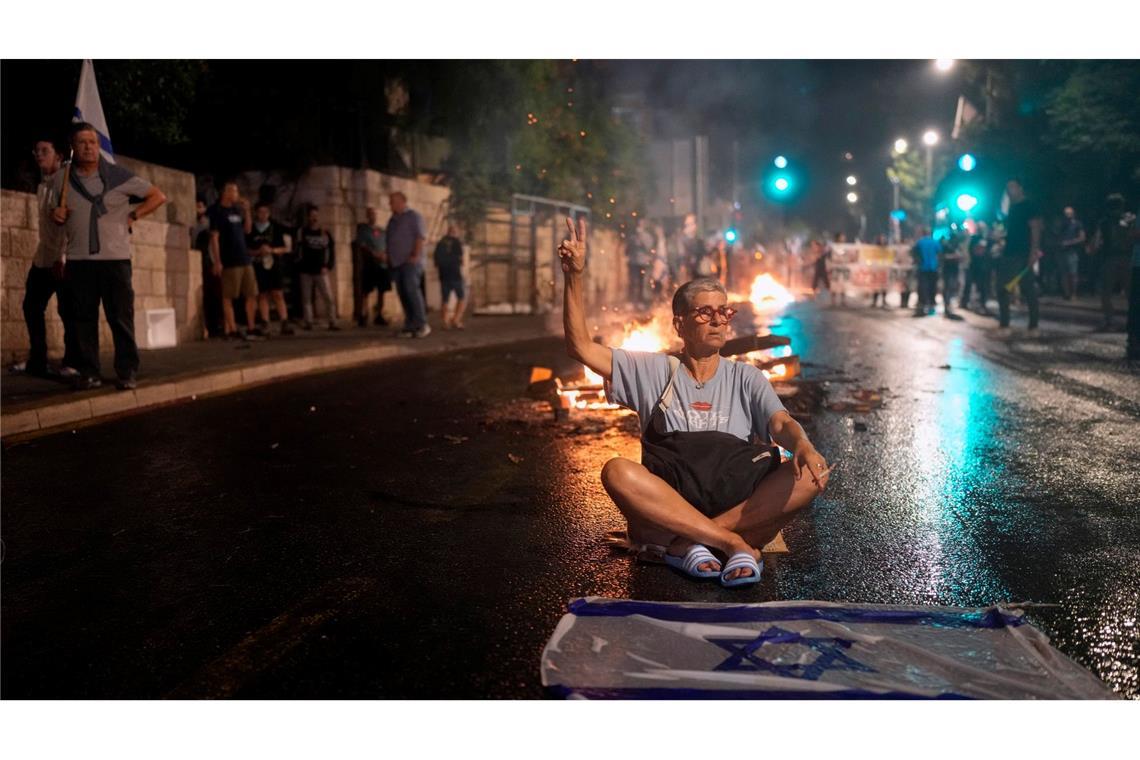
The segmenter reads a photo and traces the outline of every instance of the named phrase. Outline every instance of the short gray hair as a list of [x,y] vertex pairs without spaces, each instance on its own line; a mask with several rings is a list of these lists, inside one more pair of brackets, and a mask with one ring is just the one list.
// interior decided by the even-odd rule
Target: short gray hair
[[696,295],[703,292],[719,292],[727,297],[727,292],[724,286],[717,279],[709,277],[701,277],[685,283],[678,288],[673,298],[672,309],[674,316],[683,316],[691,310],[693,301]]

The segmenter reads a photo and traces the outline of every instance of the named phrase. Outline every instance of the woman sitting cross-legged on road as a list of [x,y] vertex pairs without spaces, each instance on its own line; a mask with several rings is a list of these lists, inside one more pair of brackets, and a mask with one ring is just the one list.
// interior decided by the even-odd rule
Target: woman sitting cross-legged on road
[[[585,267],[586,231],[584,219],[575,227],[568,218],[569,236],[559,247],[565,277],[564,324],[568,354],[605,378],[609,399],[638,413],[642,430],[642,463],[619,457],[608,461],[601,472],[602,483],[628,522],[631,542],[666,546],[665,562],[696,578],[719,577],[723,586],[742,586],[760,581],[760,550],[801,509],[809,505],[828,483],[828,466],[757,367],[720,358],[732,315],[723,286],[716,279],[702,278],[680,285],[673,299],[673,326],[685,345],[679,357],[609,348],[592,341],[585,317],[582,276]],[[781,467],[775,443],[794,454],[792,462]],[[709,549],[723,553],[723,564]]]

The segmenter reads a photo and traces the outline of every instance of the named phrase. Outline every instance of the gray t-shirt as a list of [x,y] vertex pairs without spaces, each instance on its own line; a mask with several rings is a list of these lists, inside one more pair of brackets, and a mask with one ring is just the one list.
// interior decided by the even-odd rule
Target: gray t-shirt
[[[729,360],[721,357],[715,375],[698,390],[692,376],[684,366],[679,368],[674,383],[674,396],[665,419],[665,432],[693,432],[713,430],[730,433],[746,441],[770,442],[768,428],[770,419],[776,412],[787,411],[769,382],[758,368],[750,364]],[[648,424],[655,405],[667,385],[671,371],[668,355],[661,353],[635,352],[612,348],[613,375],[607,389],[607,395],[610,400],[635,411],[639,416],[643,434]]]
[[[411,209],[405,209],[403,213],[391,215],[386,230],[386,247],[389,259],[389,265],[393,268],[403,265],[411,257],[417,238],[426,238],[426,230],[423,218],[419,213]],[[418,264],[423,265],[423,257],[422,253]]]
[[[108,212],[98,219],[100,251],[92,256],[89,252],[88,238],[91,204],[73,188],[68,190],[66,202],[71,212],[65,226],[67,241],[66,251],[69,261],[96,261],[127,260],[131,258],[130,238],[128,231],[128,216],[131,210],[130,196],[144,197],[151,188],[151,183],[137,176],[133,177],[104,195],[104,204]],[[90,176],[77,178],[93,197],[104,190],[102,181],[97,173]],[[64,172],[60,170],[54,179],[54,190],[58,194],[62,188]]]

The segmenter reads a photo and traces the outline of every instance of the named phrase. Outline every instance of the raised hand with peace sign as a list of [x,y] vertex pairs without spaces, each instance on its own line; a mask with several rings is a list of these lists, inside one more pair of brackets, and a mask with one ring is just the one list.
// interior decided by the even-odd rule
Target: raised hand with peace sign
[[579,274],[584,271],[585,264],[587,231],[587,226],[584,217],[579,217],[576,228],[572,219],[567,216],[566,221],[569,237],[561,242],[558,250],[561,260],[562,272],[569,274]]

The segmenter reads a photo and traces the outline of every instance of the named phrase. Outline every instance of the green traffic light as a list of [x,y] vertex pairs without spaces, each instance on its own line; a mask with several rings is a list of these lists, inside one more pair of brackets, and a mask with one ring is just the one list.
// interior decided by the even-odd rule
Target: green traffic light
[[969,213],[979,204],[979,199],[974,195],[967,193],[960,193],[956,199],[956,206],[965,213]]

